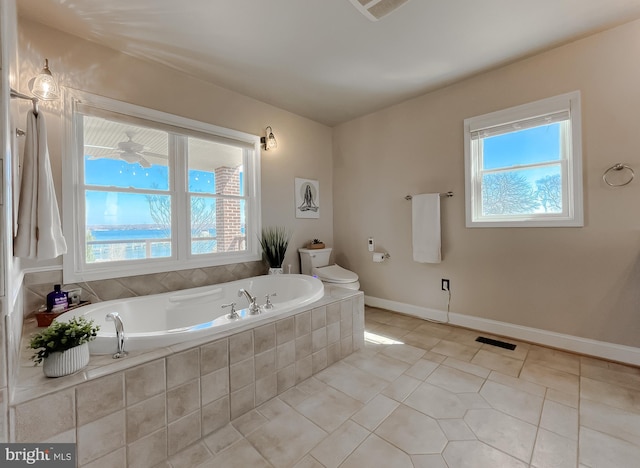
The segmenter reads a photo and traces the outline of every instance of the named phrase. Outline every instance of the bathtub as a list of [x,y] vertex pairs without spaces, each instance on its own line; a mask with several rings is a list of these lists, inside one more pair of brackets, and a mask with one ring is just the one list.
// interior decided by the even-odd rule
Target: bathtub
[[[147,296],[113,300],[87,305],[60,315],[57,320],[67,320],[75,315],[94,320],[100,327],[97,338],[89,344],[91,354],[113,354],[116,350],[116,337],[114,323],[105,321],[106,314],[117,311],[123,321],[126,339],[125,351],[136,351],[147,350],[210,337],[214,339],[224,332],[245,327],[253,322],[257,325],[277,316],[308,305],[322,298],[324,294],[324,286],[320,280],[307,275],[287,274],[260,276],[221,284]],[[264,305],[266,295],[276,293],[272,298],[273,307],[254,316],[248,313],[248,301],[244,296],[239,297],[238,292],[242,287],[257,298],[258,304]],[[222,308],[222,304],[227,304],[236,302],[236,309],[241,318],[228,319],[230,308]]]

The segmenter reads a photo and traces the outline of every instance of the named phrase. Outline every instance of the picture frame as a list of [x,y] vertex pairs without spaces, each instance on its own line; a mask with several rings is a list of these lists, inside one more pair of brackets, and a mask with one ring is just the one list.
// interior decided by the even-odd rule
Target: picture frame
[[295,210],[296,218],[303,218],[316,219],[320,217],[320,208],[319,185],[318,180],[295,178]]

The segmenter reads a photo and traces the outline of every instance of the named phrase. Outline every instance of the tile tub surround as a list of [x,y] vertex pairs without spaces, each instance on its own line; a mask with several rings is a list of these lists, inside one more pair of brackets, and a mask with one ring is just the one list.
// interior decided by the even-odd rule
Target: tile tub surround
[[[327,288],[325,297],[306,310],[299,310],[253,329],[237,332],[211,342],[183,344],[139,354],[115,361],[108,356],[93,356],[88,369],[75,375],[58,379],[44,379],[41,368],[30,366],[25,358],[10,407],[11,442],[77,442],[79,466],[151,466],[163,462],[222,427],[321,371],[364,345],[364,293],[337,288]],[[114,460],[127,460],[125,465]]]
[[[82,287],[82,300],[97,302],[130,297],[142,296],[218,284],[265,274],[267,269],[263,261],[251,262],[152,274],[93,281],[76,284],[65,284],[65,288]],[[63,284],[61,270],[32,272],[25,274],[24,285],[24,312],[26,316],[46,302],[46,296],[53,288],[53,284]]]

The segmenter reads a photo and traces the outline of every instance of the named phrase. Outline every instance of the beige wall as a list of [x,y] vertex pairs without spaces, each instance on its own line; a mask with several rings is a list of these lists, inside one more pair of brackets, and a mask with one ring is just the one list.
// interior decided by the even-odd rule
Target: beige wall
[[[156,64],[145,62],[27,21],[19,22],[21,92],[46,56],[63,85],[183,116],[259,135],[271,124],[280,144],[276,152],[262,153],[263,224],[287,225],[296,232],[285,263],[298,270],[297,248],[316,236],[336,247],[336,261],[357,272],[367,295],[434,309],[446,310],[446,295],[440,291],[440,278],[451,278],[451,311],[616,343],[640,347],[640,239],[639,182],[614,191],[603,183],[600,175],[615,162],[623,161],[640,170],[640,156],[635,139],[640,118],[640,59],[640,22],[633,22],[335,127],[333,134],[330,128]],[[585,228],[489,229],[466,229],[464,225],[464,175],[462,119],[573,90],[582,91],[585,201]],[[438,265],[418,264],[411,261],[410,202],[404,201],[405,194],[453,190],[457,196],[442,201],[443,263]],[[293,177],[319,179],[323,211],[320,220],[295,220],[293,205]],[[62,124],[60,104],[42,104],[47,119],[53,169],[60,197]],[[367,236],[374,236],[378,247],[391,253],[391,261],[374,265],[366,248]]]
[[[44,57],[49,59],[50,66],[61,85],[224,127],[263,136],[266,125],[271,125],[279,143],[277,151],[262,152],[262,225],[282,225],[293,231],[293,237],[284,265],[292,264],[292,272],[300,271],[297,249],[316,236],[329,243],[333,242],[331,129],[321,124],[197,79],[160,65],[138,60],[129,56],[25,20],[20,20],[18,29],[20,62],[21,91],[28,92],[27,82],[41,68]],[[61,203],[62,137],[63,133],[62,102],[40,104],[47,121],[50,154],[59,203]],[[320,180],[322,211],[320,220],[295,220],[293,200],[295,176]],[[25,262],[27,267],[61,264],[60,260],[43,263]],[[24,123],[28,106],[23,105],[19,121]]]
[[[440,291],[440,278],[451,279],[451,311],[531,327],[632,346],[640,347],[640,180],[617,190],[604,185],[601,174],[616,161],[628,163],[640,173],[640,151],[637,145],[640,125],[640,21],[636,21],[484,74],[338,126],[334,130],[334,232],[338,261],[358,273],[366,295],[428,308],[446,310],[446,293]],[[582,94],[585,228],[465,228],[463,119],[578,89]],[[411,237],[411,204],[403,198],[408,194],[449,191],[455,191],[455,198],[442,200],[443,263],[435,265],[412,262]],[[374,265],[366,246],[367,236],[374,236],[378,246],[392,254],[389,262]]]

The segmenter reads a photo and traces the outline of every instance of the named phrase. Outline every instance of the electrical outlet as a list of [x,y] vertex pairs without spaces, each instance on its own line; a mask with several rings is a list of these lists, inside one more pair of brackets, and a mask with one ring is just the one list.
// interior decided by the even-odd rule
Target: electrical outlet
[[441,279],[441,289],[444,291],[450,291],[450,280],[448,279],[443,279],[445,278]]

